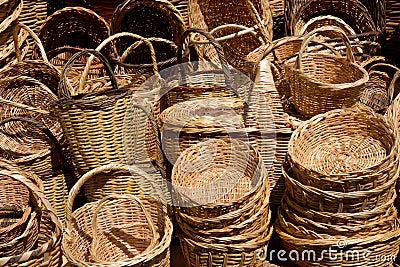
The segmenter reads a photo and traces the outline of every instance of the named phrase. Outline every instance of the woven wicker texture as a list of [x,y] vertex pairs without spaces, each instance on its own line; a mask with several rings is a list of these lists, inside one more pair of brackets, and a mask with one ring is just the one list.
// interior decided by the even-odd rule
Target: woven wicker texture
[[[47,18],[39,30],[38,35],[43,44],[43,46],[51,63],[60,70],[61,70],[71,56],[81,49],[90,48],[94,49],[105,39],[109,36],[109,25],[105,20],[91,10],[80,7],[68,7],[57,11]],[[96,77],[102,74],[98,69],[94,68],[90,74]],[[39,58],[38,48],[36,45],[33,52],[33,58]],[[86,58],[81,58],[82,64],[74,67],[77,68],[85,66]]]
[[[364,89],[365,85],[368,80],[368,73],[362,68],[356,64],[350,43],[343,31],[336,27],[329,26],[320,28],[308,34],[303,42],[299,54],[296,59],[291,59],[284,64],[286,77],[289,81],[290,90],[293,97],[293,102],[297,110],[302,114],[308,116],[313,116],[336,108],[349,107],[356,103],[360,93]],[[329,31],[328,30],[338,34],[346,45],[347,49],[346,53],[347,58],[338,57],[333,55],[326,54],[312,53],[304,54],[310,40],[319,32]],[[346,75],[341,74],[346,73]]]
[[319,188],[323,190],[330,190],[348,192],[370,190],[383,185],[392,180],[398,169],[397,163],[398,159],[396,143],[396,136],[392,125],[388,124],[382,116],[374,113],[372,110],[342,109],[319,115],[304,123],[294,132],[290,141],[288,151],[288,156],[293,165],[293,170],[297,179],[304,184]]
[[[72,154],[74,164],[80,174],[107,163],[124,163],[127,155],[143,155],[142,159],[137,157],[137,162],[147,162],[159,159],[160,155],[159,143],[156,126],[151,109],[148,110],[146,105],[140,101],[136,104],[132,103],[135,99],[135,92],[144,80],[143,76],[135,79],[130,85],[118,89],[116,79],[106,58],[95,50],[87,50],[73,56],[63,70],[59,91],[60,100],[55,109],[55,113],[59,118]],[[76,59],[85,53],[91,53],[95,55],[105,64],[109,77],[102,78],[103,82],[111,78],[111,84],[100,88],[99,92],[90,93],[98,80],[85,80],[85,73],[82,81],[90,86],[89,93],[80,95],[76,97],[72,97],[66,81],[66,75]],[[126,126],[125,116],[128,108],[131,108],[130,118],[139,125],[145,123],[149,126],[136,133],[130,133],[140,147],[134,146],[132,148],[124,147],[124,130]]]
[[34,32],[38,32],[39,28],[46,18],[47,16],[47,9],[48,1],[44,0],[35,1],[29,0],[24,0],[23,3],[23,8],[20,16],[19,17],[19,21],[25,24],[31,28]]
[[39,199],[41,216],[40,220],[39,233],[37,236],[37,245],[30,250],[25,251],[21,254],[17,254],[7,257],[0,257],[0,266],[25,267],[31,266],[46,267],[44,266],[53,267],[60,267],[62,262],[61,255],[61,237],[62,225],[51,206],[40,189],[32,182],[22,175],[11,170],[2,170],[2,173],[11,177],[16,181],[18,181],[28,187],[33,197]]
[[140,194],[136,197],[127,195],[123,196],[110,195],[100,201],[88,203],[73,212],[72,207],[81,187],[89,180],[104,172],[125,170],[130,171],[138,183],[149,178],[146,173],[134,166],[114,165],[110,164],[93,170],[81,177],[70,193],[67,210],[67,230],[64,234],[63,243],[63,252],[73,266],[115,266],[114,262],[124,262],[130,266],[165,266],[169,266],[169,248],[172,232],[172,223],[167,214],[166,206],[157,200],[144,194]]
[[[169,1],[163,0],[127,0],[116,8],[111,24],[111,30],[113,34],[121,32],[128,32],[137,34],[146,38],[152,38],[156,37],[172,41],[177,44],[185,28],[183,20],[179,12]],[[160,69],[169,67],[176,63],[176,48],[169,43],[161,42],[153,42],[159,64]],[[148,48],[142,46],[135,49],[124,61],[127,65],[129,74],[129,65],[135,65],[132,69],[139,68],[139,65],[146,64],[152,66],[152,59],[149,57]],[[117,54],[121,55],[132,43],[124,39],[120,39],[116,44]]]
[[[248,74],[252,72],[254,65],[246,61],[247,54],[263,44],[272,41],[273,19],[269,1],[265,0],[256,1],[248,0],[237,1],[234,5],[228,1],[192,0],[189,3],[189,27],[202,29],[211,33],[217,37],[221,37],[219,41],[224,49],[228,63],[238,70]],[[200,58],[209,61],[216,62],[220,61],[218,55],[213,48],[207,41],[205,42],[200,39],[196,41],[199,45],[196,45],[198,53]],[[253,28],[257,25],[257,29]]]

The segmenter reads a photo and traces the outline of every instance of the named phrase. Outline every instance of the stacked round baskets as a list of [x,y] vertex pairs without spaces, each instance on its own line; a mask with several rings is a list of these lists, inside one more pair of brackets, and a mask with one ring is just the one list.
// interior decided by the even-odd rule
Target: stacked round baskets
[[[72,266],[147,266],[170,267],[170,261],[169,249],[172,233],[172,223],[167,214],[167,206],[152,196],[146,195],[147,191],[138,192],[134,195],[127,194],[123,195],[111,194],[95,202],[88,203],[73,211],[72,209],[77,195],[84,184],[97,176],[114,171],[125,172],[125,176],[130,176],[134,179],[151,182],[151,177],[135,166],[128,166],[111,164],[94,169],[82,176],[70,192],[68,201],[66,225],[62,243],[63,251]],[[130,185],[138,189],[142,183],[138,180],[138,185]]]
[[[395,187],[398,176],[398,150],[396,142],[397,136],[393,128],[383,117],[369,109],[360,107],[332,111],[317,116],[303,123],[293,134],[289,144],[287,161],[283,171],[286,183],[286,191],[276,224],[276,229],[285,249],[289,251],[296,250],[301,256],[303,251],[314,251],[314,257],[295,258],[294,263],[301,266],[390,266],[399,249],[400,226],[397,217],[397,212],[393,204],[396,196]],[[323,251],[331,251],[329,255]]]
[[179,227],[178,232],[185,261],[188,266],[196,267],[201,266],[254,266],[261,252],[268,244],[272,231],[270,223],[271,215],[269,209],[269,184],[267,174],[260,157],[255,149],[240,141],[234,141],[227,143],[218,139],[210,139],[193,146],[184,151],[175,164],[172,175],[174,205],[176,206],[176,217]]

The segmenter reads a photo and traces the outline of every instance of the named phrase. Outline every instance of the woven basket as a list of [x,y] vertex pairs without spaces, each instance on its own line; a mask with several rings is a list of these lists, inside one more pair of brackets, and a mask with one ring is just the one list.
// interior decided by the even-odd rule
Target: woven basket
[[[296,28],[301,28],[311,19],[318,16],[327,15],[331,15],[341,19],[353,29],[357,33],[361,33],[374,32],[383,31],[384,28],[378,28],[368,11],[363,4],[356,0],[333,1],[325,0],[317,0],[303,1],[296,1],[299,2],[294,9],[288,19],[290,24],[289,28],[292,35],[296,33]],[[370,38],[374,39],[377,38],[373,36]]]
[[[149,119],[153,114],[142,104],[135,104],[131,102],[135,100],[135,90],[139,89],[145,77],[136,77],[133,83],[119,90],[116,79],[106,58],[95,50],[87,50],[76,54],[69,60],[62,72],[59,92],[60,100],[55,107],[54,111],[60,121],[70,148],[74,163],[79,175],[106,163],[123,163],[130,154],[135,155],[135,150],[144,157],[136,160],[140,162],[148,162],[160,159],[159,141],[154,120]],[[71,96],[70,88],[68,88],[66,77],[75,60],[86,53],[92,53],[104,63],[111,81],[111,87],[107,82],[107,77],[86,81],[84,73],[82,81],[89,86],[88,93],[75,96]],[[147,127],[134,135],[138,144],[130,148],[124,145],[124,131],[127,126],[125,118],[128,108],[141,111],[136,113],[131,112],[132,118],[138,123],[146,122]],[[93,89],[99,81],[102,85],[97,92]],[[140,149],[137,145],[143,145]],[[85,146],[84,150],[80,149]],[[111,133],[106,135],[103,133]]]
[[396,84],[398,76],[393,75],[393,72],[398,72],[400,69],[395,66],[391,64],[383,63],[377,63],[369,67],[369,80],[365,89],[360,96],[359,101],[364,104],[372,108],[375,112],[383,113],[388,107],[391,103],[391,99],[396,98],[400,91],[398,86]]
[[[167,215],[167,207],[157,200],[147,196],[145,191],[136,197],[132,196],[119,197],[111,195],[106,198],[96,202],[91,202],[72,212],[72,207],[81,187],[85,182],[102,173],[112,170],[118,171],[123,170],[130,171],[138,183],[147,186],[143,182],[144,180],[151,181],[150,177],[135,166],[107,165],[93,170],[81,177],[70,193],[67,210],[67,230],[64,234],[62,246],[64,254],[73,266],[115,266],[114,262],[129,262],[128,266],[165,266],[169,266],[169,248],[172,232],[172,223]],[[110,216],[110,212],[116,212],[116,214]],[[142,253],[148,248],[147,253]],[[121,227],[125,228],[123,233]]]
[[[59,139],[53,135],[51,131],[43,124],[37,121],[28,118],[20,117],[11,117],[0,121],[4,134],[0,140],[2,149],[13,161],[23,169],[27,171],[31,171],[40,177],[44,186],[44,193],[59,217],[64,222],[66,201],[68,192],[68,188],[72,187],[73,182],[73,177],[70,170],[71,166],[64,156]],[[13,147],[16,143],[18,146],[18,151]],[[26,131],[30,131],[30,134],[26,134]],[[10,135],[5,134],[11,131]],[[10,130],[7,129],[9,126]]]
[[[247,101],[251,86],[248,82],[243,79],[248,77],[240,73],[229,70],[222,48],[214,39],[211,35],[202,30],[194,29],[187,29],[183,35],[181,41],[178,46],[178,64],[182,64],[182,57],[184,41],[187,36],[191,33],[197,33],[205,36],[214,47],[218,54],[221,64],[222,70],[211,70],[197,71],[186,73],[183,67],[179,69],[179,73],[177,76],[169,77],[166,81],[167,87],[166,85],[165,91],[161,92],[166,104],[165,108],[170,107],[178,103],[189,100],[212,97],[240,98],[244,101]],[[236,84],[232,83],[236,80]]]
[[[71,56],[77,52],[77,49],[95,48],[105,39],[109,36],[109,26],[106,21],[91,10],[80,7],[67,7],[57,11],[47,18],[39,30],[38,35],[41,41],[51,63],[60,70],[61,70]],[[98,69],[93,69],[90,75],[97,76],[103,74]],[[33,52],[33,58],[39,58],[38,48],[36,45]],[[86,60],[84,57],[81,64],[85,67]]]
[[19,17],[19,21],[25,24],[29,27],[35,32],[37,32],[47,16],[47,9],[48,1],[46,0],[35,1],[29,0],[24,0],[23,3],[23,8],[20,16]]
[[[256,1],[245,0],[237,1],[234,6],[230,1],[215,1],[189,0],[189,27],[202,29],[206,31],[218,32],[216,37],[220,37],[219,41],[223,48],[230,65],[248,75],[252,73],[254,65],[245,60],[247,54],[263,44],[272,41],[273,19],[269,2],[264,0]],[[200,58],[209,61],[218,62],[219,57],[212,46],[205,40],[198,39],[195,41],[197,49]]]
[[295,27],[295,35],[304,35],[316,29],[326,26],[334,26],[339,28],[342,29],[346,36],[354,35],[357,33],[347,24],[341,19],[337,17],[330,15],[325,15],[321,16],[318,16],[311,19],[307,21],[304,25],[298,23]]
[[[323,27],[308,34],[302,44],[302,47],[296,59],[289,60],[285,64],[285,74],[288,78],[294,105],[301,114],[308,116],[313,116],[333,109],[352,106],[356,102],[368,79],[368,74],[365,70],[355,63],[355,61],[349,40],[341,30],[335,27]],[[338,33],[347,46],[347,58],[343,58],[326,54],[310,53],[303,55],[306,48],[311,39],[319,32],[327,31],[329,30]],[[348,74],[343,76],[343,72]]]
[[24,184],[31,191],[33,196],[39,199],[41,216],[38,235],[36,235],[37,239],[37,245],[30,250],[25,251],[21,254],[17,254],[7,257],[0,257],[0,266],[15,267],[27,267],[31,266],[46,267],[58,267],[62,265],[61,242],[62,225],[52,208],[50,203],[47,200],[41,190],[26,177],[12,171],[5,170],[1,172]]
[[[47,86],[53,93],[57,92],[58,83],[60,79],[60,74],[58,70],[52,65],[49,62],[43,47],[40,41],[35,33],[25,25],[21,24],[17,24],[14,30],[14,47],[16,54],[17,62],[8,66],[1,70],[0,75],[2,77],[25,76],[33,78],[37,80]],[[42,58],[39,60],[22,60],[22,55],[19,42],[21,41],[19,37],[21,32],[25,32],[31,35],[33,39],[39,48]]]
[[[111,31],[113,34],[121,32],[128,32],[137,34],[146,38],[152,38],[156,37],[171,41],[177,44],[185,28],[183,20],[179,12],[169,1],[163,0],[130,0],[123,3],[115,10],[111,24]],[[176,55],[176,49],[168,43],[162,42],[154,42],[153,45],[156,52],[157,58],[160,63],[159,67],[165,68],[173,65]],[[139,65],[147,64],[147,66],[152,66],[152,60],[144,47],[139,47],[124,60],[125,64],[132,64],[133,69]],[[122,54],[132,43],[125,39],[121,39],[116,43],[117,53]]]

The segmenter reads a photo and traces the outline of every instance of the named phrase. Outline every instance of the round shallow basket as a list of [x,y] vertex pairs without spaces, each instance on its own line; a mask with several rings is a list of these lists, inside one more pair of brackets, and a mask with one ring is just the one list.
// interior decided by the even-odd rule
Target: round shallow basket
[[378,234],[373,236],[363,238],[355,237],[332,236],[329,238],[319,236],[312,233],[306,233],[307,229],[297,229],[308,236],[308,238],[300,238],[288,233],[284,225],[276,224],[276,230],[283,247],[287,251],[295,251],[298,258],[295,262],[296,266],[362,266],[383,266],[387,267],[391,266],[395,258],[399,251],[399,234],[400,236],[399,222],[397,221],[394,229],[387,231],[382,231]]
[[[75,54],[77,50],[95,48],[105,39],[109,36],[109,25],[105,20],[91,10],[80,7],[67,7],[57,11],[47,18],[40,28],[38,34],[39,37],[50,61],[57,69],[61,70],[71,56]],[[102,75],[102,68],[92,68],[90,75],[97,77]],[[74,66],[79,69],[86,65],[86,58],[82,57],[79,65]],[[39,54],[39,50],[36,45],[33,52],[33,58],[40,58]]]
[[[60,73],[48,60],[42,44],[36,34],[24,24],[19,24],[15,27],[13,36],[14,40],[14,47],[16,54],[17,62],[8,66],[1,70],[0,77],[27,76],[35,79],[47,86],[53,93],[57,92],[58,83],[60,79]],[[18,37],[22,33],[28,33],[32,37],[39,49],[41,54],[42,58],[35,60],[22,60],[20,45],[20,41]]]
[[267,247],[273,231],[272,226],[267,232],[266,236],[260,239],[251,240],[237,244],[222,244],[198,242],[186,237],[178,231],[178,234],[182,250],[186,265],[190,267],[207,266],[227,266],[228,263],[239,267],[252,266],[256,266],[256,263],[259,259],[260,253]]
[[[64,254],[73,266],[115,266],[116,262],[123,262],[129,266],[169,266],[169,249],[172,233],[172,223],[167,214],[167,208],[156,195],[147,195],[145,188],[151,181],[151,177],[135,166],[113,165],[106,165],[93,170],[82,176],[70,192],[67,209],[66,231],[64,233],[62,244]],[[95,176],[111,170],[118,171],[122,169],[131,172],[138,184],[136,188],[143,186],[143,193],[136,192],[136,196],[130,195],[109,195],[101,200],[88,203],[74,211],[72,209],[76,197],[83,185]]]
[[[254,148],[239,140],[232,140],[228,143],[218,139],[211,139],[202,142],[185,150],[179,157],[172,170],[173,198],[175,205],[179,207],[179,211],[188,215],[201,218],[217,217],[229,212],[244,208],[248,202],[251,202],[260,197],[259,193],[266,186],[266,194],[269,199],[269,184],[266,171],[263,165],[258,153]],[[258,205],[262,205],[263,201],[260,201]]]
[[380,113],[384,113],[388,107],[397,96],[400,92],[400,88],[397,81],[399,76],[400,70],[399,68],[391,64],[385,63],[377,63],[368,68],[369,74],[369,80],[365,89],[361,95],[359,101],[364,104],[372,108],[376,112]]
[[201,98],[216,97],[238,98],[246,102],[252,86],[252,83],[247,76],[239,72],[228,69],[228,64],[225,58],[222,47],[218,44],[212,36],[203,30],[193,29],[187,29],[184,33],[178,46],[178,64],[182,64],[182,57],[184,41],[191,33],[197,33],[206,37],[213,46],[217,52],[220,60],[222,69],[212,69],[196,71],[188,71],[182,66],[177,67],[179,71],[178,74],[166,79],[166,88],[161,92],[163,97],[162,98],[166,106],[165,108],[170,107],[180,102]]
[[0,151],[12,159],[12,161],[18,165],[23,169],[35,173],[43,182],[45,195],[52,205],[60,219],[64,221],[66,201],[68,192],[68,188],[72,187],[73,182],[73,176],[70,170],[71,166],[64,156],[60,142],[52,133],[52,132],[41,123],[32,119],[23,117],[10,117],[0,121],[2,135],[0,135]]
[[367,108],[349,108],[340,110],[334,110],[327,113],[318,115],[302,124],[293,134],[289,143],[288,154],[289,160],[292,164],[294,174],[297,180],[303,184],[324,190],[344,192],[363,191],[372,190],[389,182],[397,175],[398,167],[398,156],[396,138],[393,127],[380,115]]
[[[299,113],[306,116],[312,116],[338,108],[349,107],[356,103],[360,94],[365,87],[365,85],[368,80],[368,73],[363,68],[356,64],[350,43],[343,31],[338,28],[329,26],[318,29],[308,34],[303,42],[298,56],[294,59],[289,60],[284,64],[285,70],[285,75],[288,79],[291,93],[294,105]],[[347,50],[347,58],[338,57],[333,55],[316,53],[304,53],[311,39],[320,32],[331,31],[338,34],[346,44]],[[346,75],[341,74],[346,73]]]
[[[234,5],[229,1],[189,0],[189,26],[192,28],[198,28],[215,34],[224,50],[228,63],[240,71],[248,75],[252,72],[254,65],[246,61],[247,54],[263,44],[270,42],[273,36],[273,18],[269,1],[263,0],[254,1],[246,0],[236,1]],[[218,54],[209,42],[203,38],[195,38],[193,39],[200,59],[213,62],[220,62]]]
[[[307,22],[316,17],[326,15],[330,15],[341,19],[358,34],[362,33],[383,31],[384,30],[377,27],[370,14],[363,4],[356,0],[333,1],[327,0],[310,0],[303,4],[297,11],[290,20],[290,31],[292,35],[300,32],[295,31],[304,27]],[[377,38],[374,35],[372,39]]]
[[[111,32],[114,34],[122,32],[128,32],[137,34],[146,38],[160,38],[171,41],[177,44],[185,28],[184,22],[178,10],[169,1],[163,0],[130,0],[124,2],[115,10],[111,24]],[[127,70],[127,73],[134,73],[145,67],[152,68],[152,61],[145,47],[138,47],[134,52],[129,54],[124,61],[125,64],[119,64]],[[153,45],[157,55],[159,70],[164,69],[176,64],[176,48],[169,43],[153,41]],[[116,44],[116,51],[118,55],[122,55],[122,52],[126,51],[132,43],[128,40],[124,39],[120,39]]]
[[38,199],[41,204],[39,211],[41,215],[38,234],[36,234],[37,242],[35,246],[28,250],[24,251],[20,254],[16,254],[6,257],[0,257],[0,266],[15,267],[27,267],[31,266],[46,267],[58,267],[62,265],[61,242],[62,225],[60,221],[53,210],[50,204],[45,197],[41,189],[40,189],[23,175],[10,171],[2,171],[2,173],[9,175],[21,183],[28,187],[34,197]]
[[[142,163],[159,160],[160,156],[158,130],[151,111],[140,98],[136,99],[135,91],[139,90],[146,78],[142,76],[131,77],[131,83],[126,86],[119,87],[108,60],[96,50],[87,50],[76,54],[69,60],[62,72],[59,90],[59,102],[55,105],[54,112],[60,120],[65,136],[71,152],[73,161],[80,175],[92,169],[108,163],[120,163],[125,162],[127,156],[138,151],[144,156],[137,160]],[[79,88],[73,85],[72,89],[66,78],[75,60],[84,54],[92,53],[104,63],[109,77],[87,80],[87,71],[81,76]],[[145,127],[135,134],[126,132],[129,127],[125,118],[128,109],[130,112],[129,117],[139,124],[147,123]],[[124,144],[124,134],[132,134],[138,143],[130,148]],[[145,147],[136,147],[143,144]],[[138,100],[138,105],[133,101]],[[111,79],[111,84],[107,81]],[[150,42],[146,41],[150,46]],[[133,112],[138,110],[141,112]]]

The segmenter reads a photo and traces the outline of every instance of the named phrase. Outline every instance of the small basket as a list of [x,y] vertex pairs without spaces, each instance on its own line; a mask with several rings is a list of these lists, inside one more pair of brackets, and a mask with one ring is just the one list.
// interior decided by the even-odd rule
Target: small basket
[[[303,42],[299,54],[296,59],[289,60],[285,64],[285,75],[289,82],[291,94],[293,98],[293,102],[298,112],[309,117],[334,109],[346,107],[350,107],[357,102],[359,95],[365,87],[365,85],[368,80],[368,73],[363,68],[356,64],[350,44],[349,40],[339,28],[333,27],[323,27],[308,34]],[[345,43],[347,48],[347,58],[338,57],[333,55],[326,54],[310,53],[303,55],[306,48],[311,39],[319,32],[325,31],[331,31],[339,34],[342,39]],[[348,75],[341,75],[345,73]]]
[[[72,187],[73,181],[72,172],[67,168],[72,168],[64,157],[60,143],[61,140],[57,139],[48,128],[41,123],[32,119],[21,117],[11,117],[0,121],[0,125],[3,130],[0,140],[2,147],[2,152],[11,158],[19,166],[23,169],[35,173],[43,182],[45,195],[52,205],[61,221],[64,221],[66,201],[68,192],[68,188]],[[30,134],[23,133],[28,130]],[[13,148],[18,144],[18,149]]]
[[[91,10],[80,7],[67,7],[57,11],[47,18],[39,30],[38,36],[42,42],[44,48],[50,61],[57,69],[61,70],[71,56],[77,52],[77,49],[96,48],[101,42],[109,36],[109,25],[105,20]],[[33,52],[33,58],[39,58],[38,46],[35,46]],[[92,73],[93,76],[102,76],[98,69],[94,69]],[[85,66],[86,61],[83,57],[83,61],[82,65]]]
[[[189,0],[189,24],[191,28],[198,28],[210,32],[218,32],[217,36],[221,45],[224,49],[227,60],[230,65],[248,75],[252,73],[254,66],[251,62],[246,61],[246,55],[261,45],[271,42],[273,35],[273,19],[269,1],[265,0],[252,1],[248,0],[237,1],[234,5],[229,1],[217,1]],[[195,42],[200,59],[218,63],[219,57],[212,46],[208,42],[208,40],[205,41],[201,40],[191,40]]]
[[[64,254],[73,266],[115,266],[116,262],[128,264],[130,266],[140,266],[141,262],[145,266],[169,266],[169,249],[172,233],[172,223],[167,214],[166,205],[147,195],[147,190],[137,196],[118,196],[112,194],[101,200],[89,203],[72,212],[72,207],[81,187],[93,177],[112,170],[125,170],[132,173],[133,179],[139,184],[135,186],[139,189],[141,185],[146,186],[146,182],[151,181],[151,177],[135,166],[113,165],[112,164],[97,168],[82,176],[70,192],[67,209],[67,222],[62,244]],[[110,216],[110,212],[116,212],[116,214]]]
[[[139,105],[135,103],[135,93],[145,81],[145,77],[135,76],[132,83],[119,89],[111,67],[106,58],[96,50],[87,50],[76,54],[69,60],[62,72],[59,93],[60,101],[54,106],[54,112],[60,120],[67,141],[69,145],[75,167],[80,175],[92,169],[108,163],[120,163],[125,162],[126,158],[138,152],[143,158],[137,158],[135,163],[142,163],[156,161],[162,158],[159,147],[158,132],[151,110],[149,111],[138,94]],[[66,77],[75,60],[86,53],[92,53],[104,63],[111,81],[111,86],[107,81],[106,77],[86,81],[86,74],[84,73],[81,80],[89,86],[88,93],[75,95],[68,86]],[[126,120],[127,110],[136,123],[141,124],[145,122],[147,126],[134,135],[137,145],[126,144],[125,134],[131,135],[133,133],[125,133],[129,124]],[[99,90],[94,90],[100,82]],[[84,87],[81,82],[80,88]],[[85,147],[84,151],[80,147]],[[103,133],[111,133],[106,135]]]
[[[184,22],[178,10],[167,0],[128,0],[124,2],[115,10],[111,24],[111,31],[113,35],[120,32],[128,32],[137,34],[146,38],[160,38],[171,41],[177,44],[180,40],[181,35],[185,29]],[[165,42],[153,42],[153,46],[157,56],[160,70],[171,66],[176,63],[176,48],[170,44]],[[123,60],[127,65],[121,65],[129,68],[127,70],[135,70],[141,65],[152,66],[152,60],[144,47],[140,47]],[[116,44],[116,50],[118,54],[127,50],[132,43],[121,38]]]
[[39,233],[36,235],[37,239],[37,243],[32,249],[25,251],[20,254],[15,254],[8,257],[0,257],[0,266],[15,267],[26,267],[30,266],[45,267],[57,267],[61,266],[62,262],[61,246],[62,226],[58,218],[55,214],[51,206],[40,189],[25,177],[12,171],[2,171],[2,173],[9,175],[29,188],[33,196],[39,199],[38,203],[42,203],[40,207],[41,217],[39,227]]

